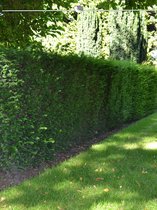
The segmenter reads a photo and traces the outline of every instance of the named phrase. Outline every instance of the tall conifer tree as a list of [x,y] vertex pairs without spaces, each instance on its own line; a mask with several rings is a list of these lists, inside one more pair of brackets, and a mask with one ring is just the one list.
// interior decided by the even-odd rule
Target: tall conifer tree
[[77,45],[77,52],[80,54],[84,54],[84,55],[96,57],[99,56],[100,52],[101,42],[101,27],[100,20],[98,16],[98,13],[92,8],[88,9],[86,9],[78,15],[78,26]]
[[114,59],[123,60],[132,60],[136,62],[140,63],[146,59],[147,45],[146,46],[147,41],[146,28],[146,23],[145,16],[143,13],[143,11],[139,12],[134,12],[120,11],[114,12],[116,11],[111,11],[109,17],[109,28],[110,38],[109,43],[110,53],[110,57]]

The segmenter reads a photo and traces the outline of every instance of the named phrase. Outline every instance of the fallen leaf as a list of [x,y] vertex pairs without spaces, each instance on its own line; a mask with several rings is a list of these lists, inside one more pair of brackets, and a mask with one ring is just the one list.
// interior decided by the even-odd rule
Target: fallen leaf
[[105,179],[103,178],[98,177],[97,179],[96,177],[96,181],[103,181]]
[[102,172],[104,170],[102,168],[99,168],[95,169],[95,172]]
[[80,177],[80,181],[84,180],[82,179],[84,178]]
[[57,208],[60,210],[64,210],[64,209],[58,206]]
[[143,169],[142,172],[142,174],[147,174],[148,172]]
[[81,190],[77,190],[77,192],[81,192]]
[[115,170],[116,169],[112,168],[112,172],[115,172]]
[[157,168],[157,164],[152,164],[153,169],[154,168]]
[[106,188],[102,191],[107,192],[111,191],[107,188]]

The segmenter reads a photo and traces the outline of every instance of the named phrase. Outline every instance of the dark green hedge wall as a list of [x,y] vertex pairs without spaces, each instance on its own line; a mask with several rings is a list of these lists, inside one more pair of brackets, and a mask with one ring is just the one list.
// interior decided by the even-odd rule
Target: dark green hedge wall
[[124,62],[98,60],[91,58],[72,56],[62,57],[54,54],[21,52],[1,49],[0,52],[0,168],[15,167],[25,167],[30,165],[39,164],[40,162],[52,159],[54,153],[61,149],[66,149],[73,144],[83,141],[88,141],[94,136],[100,133],[119,126],[126,122],[133,120],[139,119],[153,112],[157,107],[157,74],[156,70],[150,67],[137,65],[123,61]]

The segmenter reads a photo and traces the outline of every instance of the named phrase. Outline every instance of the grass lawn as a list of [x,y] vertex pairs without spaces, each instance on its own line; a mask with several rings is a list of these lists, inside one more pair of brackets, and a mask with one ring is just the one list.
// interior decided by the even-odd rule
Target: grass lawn
[[34,210],[119,210],[157,210],[157,113],[156,113],[124,129],[120,132],[109,137],[100,143],[101,144],[94,145],[87,151],[51,169],[47,170],[38,177],[29,180],[16,187],[10,188],[4,191],[0,192],[0,209],[23,210],[27,209]]

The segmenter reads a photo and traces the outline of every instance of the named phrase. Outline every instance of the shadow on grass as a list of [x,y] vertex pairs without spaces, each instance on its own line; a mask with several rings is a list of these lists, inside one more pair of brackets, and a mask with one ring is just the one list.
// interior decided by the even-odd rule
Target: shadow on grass
[[[146,135],[146,127],[144,124],[138,125],[136,130],[136,125],[132,127],[127,128],[121,133],[116,134],[110,137],[108,140],[96,145],[92,146],[91,149],[61,164],[57,167],[50,169],[43,173],[38,177],[27,181],[15,188],[11,189],[15,194],[10,193],[5,202],[6,206],[16,206],[16,209],[32,209],[75,210],[73,209],[80,210],[124,209],[144,209],[146,204],[157,199],[157,187],[156,183],[157,165],[157,150],[140,148],[125,148],[123,143],[132,143],[134,135],[135,140],[137,134],[138,142],[143,138],[148,138],[151,143],[150,139],[156,137],[156,135],[153,129],[156,125],[156,120],[152,118],[152,127],[148,126],[149,131]],[[139,126],[143,126],[143,127],[138,133]],[[131,137],[125,140],[127,135]]]
[[[21,205],[28,209],[37,206],[46,204],[54,209],[60,206],[64,209],[74,209],[90,209],[94,203],[105,202],[113,203],[115,202],[121,204],[123,201],[128,202],[128,206],[135,202],[137,207],[138,203],[148,201],[157,198],[157,192],[156,179],[157,169],[155,165],[155,161],[157,157],[157,151],[145,151],[141,149],[137,149],[129,151],[112,146],[105,151],[92,151],[90,155],[85,156],[82,160],[82,164],[75,166],[68,165],[61,169],[57,168],[42,175],[37,179],[32,182],[27,182],[17,188],[17,197],[8,200],[8,205]],[[97,163],[98,168],[106,166],[106,170],[104,171],[96,172],[96,168],[91,166]],[[103,188],[108,188],[112,191],[107,193],[103,192]],[[95,181],[99,176],[105,180],[99,181]],[[105,160],[107,163],[103,164]],[[71,202],[71,207],[69,206]]]

